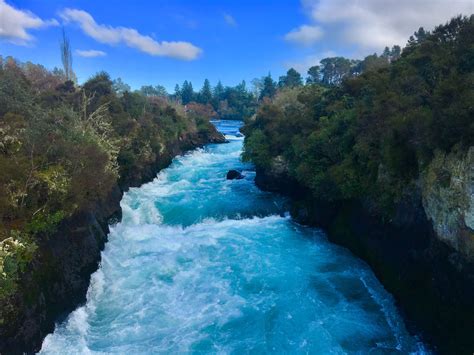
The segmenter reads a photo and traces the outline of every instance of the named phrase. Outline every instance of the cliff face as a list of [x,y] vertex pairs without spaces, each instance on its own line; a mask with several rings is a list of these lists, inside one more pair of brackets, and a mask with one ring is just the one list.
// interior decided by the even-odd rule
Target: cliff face
[[107,198],[86,211],[80,212],[61,222],[54,234],[44,238],[38,246],[37,255],[28,269],[22,276],[18,293],[6,304],[0,304],[1,315],[0,330],[0,353],[29,353],[38,351],[45,336],[53,331],[55,322],[63,320],[72,311],[85,301],[91,274],[97,270],[109,231],[109,224],[121,220],[120,201],[124,191],[133,186],[138,186],[153,179],[158,171],[169,165],[173,157],[191,149],[210,143],[225,143],[225,138],[212,127],[208,132],[194,132],[181,137],[171,145],[166,147],[153,163],[145,167],[127,181],[121,181],[116,185]]
[[88,211],[81,212],[62,222],[55,233],[42,241],[38,246],[37,255],[34,259],[28,271],[22,277],[18,291],[15,295],[13,301],[8,304],[9,310],[2,309],[3,322],[0,327],[0,348],[2,353],[12,353],[33,352],[39,350],[43,339],[47,334],[53,331],[55,322],[66,316],[80,304],[84,302],[90,276],[97,268],[100,261],[100,254],[104,247],[109,230],[108,221],[117,220],[121,217],[120,203],[122,192],[117,185],[107,199]]
[[263,189],[282,192],[292,197],[292,216],[299,222],[325,228],[330,240],[346,247],[369,264],[378,278],[397,301],[410,329],[423,335],[424,339],[442,353],[471,354],[474,348],[472,333],[474,326],[474,279],[472,213],[473,199],[473,147],[464,155],[438,156],[422,176],[421,181],[412,183],[413,187],[395,207],[392,219],[388,220],[379,215],[371,200],[330,203],[313,199],[310,192],[302,188],[281,169],[285,164],[275,159],[270,169],[257,169],[256,184]]
[[474,262],[474,147],[471,147],[466,154],[454,154],[446,155],[438,152],[422,178],[423,206],[428,218],[432,223],[437,237],[449,245],[470,260]]

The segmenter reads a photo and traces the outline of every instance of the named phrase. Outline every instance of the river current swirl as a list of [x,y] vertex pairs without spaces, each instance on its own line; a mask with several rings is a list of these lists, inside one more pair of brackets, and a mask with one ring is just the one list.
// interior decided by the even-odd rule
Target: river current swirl
[[[127,192],[122,199],[123,220],[112,227],[99,270],[92,275],[86,304],[77,309],[44,340],[41,352],[45,354],[104,353],[136,354],[149,353],[300,353],[320,354],[371,353],[423,353],[423,345],[408,333],[391,296],[383,288],[367,265],[342,248],[329,243],[322,231],[297,225],[287,216],[284,199],[276,194],[259,191],[254,184],[255,172],[240,160],[243,138],[238,135],[239,121],[222,121],[215,124],[228,137],[229,144],[210,145],[178,157],[151,182]],[[245,178],[241,180],[225,180],[228,169],[242,169]]]

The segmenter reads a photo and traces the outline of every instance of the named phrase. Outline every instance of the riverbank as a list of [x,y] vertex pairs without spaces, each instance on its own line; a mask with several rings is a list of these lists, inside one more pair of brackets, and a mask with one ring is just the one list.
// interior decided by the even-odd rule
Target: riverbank
[[474,293],[474,264],[437,237],[422,205],[421,194],[414,194],[403,200],[396,206],[393,219],[385,220],[372,209],[370,200],[360,201],[346,201],[338,203],[328,203],[311,198],[311,193],[287,176],[281,175],[261,169],[257,169],[256,184],[261,189],[285,194],[292,199],[291,215],[298,222],[306,225],[324,228],[327,232],[329,240],[347,248],[356,255],[367,262],[387,290],[394,295],[398,305],[407,320],[408,328],[416,332],[421,331],[424,340],[438,351],[445,354],[471,354],[474,346],[472,331],[474,324],[474,305],[472,301]]
[[109,195],[87,210],[81,211],[62,221],[54,233],[41,240],[38,246],[37,255],[22,275],[18,290],[7,304],[2,305],[2,321],[0,325],[0,353],[29,353],[39,351],[44,337],[53,331],[56,322],[63,320],[72,311],[85,302],[91,274],[97,270],[109,230],[109,224],[120,221],[122,214],[120,203],[124,191],[152,180],[160,170],[168,166],[175,156],[209,143],[221,143],[225,141],[223,135],[216,131],[215,126],[209,125],[208,129],[183,134],[165,147],[155,160],[141,169],[139,174],[135,174],[125,180],[118,181]]

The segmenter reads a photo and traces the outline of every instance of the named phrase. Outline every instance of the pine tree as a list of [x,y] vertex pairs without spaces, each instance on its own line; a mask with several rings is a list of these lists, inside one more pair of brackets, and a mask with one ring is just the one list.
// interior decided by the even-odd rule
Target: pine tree
[[173,95],[175,100],[180,101],[182,100],[181,94],[181,90],[179,84],[176,84],[174,90],[174,95]]
[[192,83],[185,80],[183,83],[181,91],[181,95],[182,103],[185,105],[194,100],[194,91],[192,85]]
[[203,104],[207,104],[211,102],[212,98],[211,86],[209,80],[207,79],[205,79],[203,86],[199,94],[199,102]]
[[267,74],[269,75],[265,77],[263,81],[263,87],[260,94],[259,100],[261,100],[266,97],[271,98],[275,96],[277,90],[277,86],[275,81],[272,78],[270,74]]
[[218,110],[220,101],[223,100],[225,91],[225,89],[223,85],[220,80],[219,80],[216,86],[214,87],[213,92],[212,104],[215,110]]
[[401,47],[397,45],[395,45],[392,47],[391,54],[391,61],[394,61],[399,59],[401,55]]

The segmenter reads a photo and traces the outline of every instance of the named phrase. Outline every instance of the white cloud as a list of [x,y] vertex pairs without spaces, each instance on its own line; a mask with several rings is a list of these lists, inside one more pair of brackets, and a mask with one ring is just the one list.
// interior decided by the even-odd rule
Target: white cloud
[[306,46],[310,46],[319,40],[323,35],[323,31],[320,26],[310,25],[303,25],[295,29],[294,29],[285,35],[285,40]]
[[[310,46],[316,44],[318,39],[316,34],[313,40],[302,34],[310,32],[306,27],[320,28],[324,34],[324,40],[314,48],[320,47],[341,49],[346,48],[358,57],[363,57],[376,51],[380,53],[385,46],[399,45],[403,47],[406,43],[410,35],[420,27],[431,30],[436,26],[447,22],[451,18],[460,14],[467,15],[474,13],[474,0],[356,0],[302,0],[303,8],[310,21],[311,25],[303,25],[287,34],[284,39]],[[285,68],[293,67],[301,72],[306,72],[308,68],[319,63],[322,58],[337,56],[333,51],[304,56],[301,60],[289,61],[284,63]]]
[[437,25],[447,22],[450,18],[460,14],[467,15],[474,13],[474,0],[385,0],[360,0],[356,1],[346,0],[302,0],[303,6],[307,14],[315,25],[321,26],[329,36],[329,40],[333,40],[354,45],[367,52],[375,50],[380,51],[386,46],[391,46],[397,44],[403,46],[411,34],[421,26],[428,30],[432,29]]
[[106,53],[102,51],[98,50],[76,50],[76,52],[79,56],[87,58],[100,57],[106,56]]
[[115,27],[99,24],[97,24],[93,17],[88,13],[84,11],[76,9],[65,9],[60,15],[64,21],[77,23],[85,33],[99,42],[111,45],[116,45],[122,43],[129,47],[137,49],[145,53],[156,56],[163,56],[186,60],[191,60],[195,59],[201,54],[202,50],[190,43],[181,41],[173,42],[164,41],[159,42],[148,36],[140,34],[136,29],[124,27]]
[[229,15],[231,14],[224,13],[224,19],[227,24],[232,27],[236,27],[237,25],[237,23],[233,16]]
[[58,22],[54,19],[48,20],[44,20],[29,11],[17,9],[7,3],[3,0],[0,0],[0,39],[6,39],[6,40],[16,44],[25,45],[29,43],[33,40],[33,36],[27,30],[45,28],[49,26],[57,26]]

